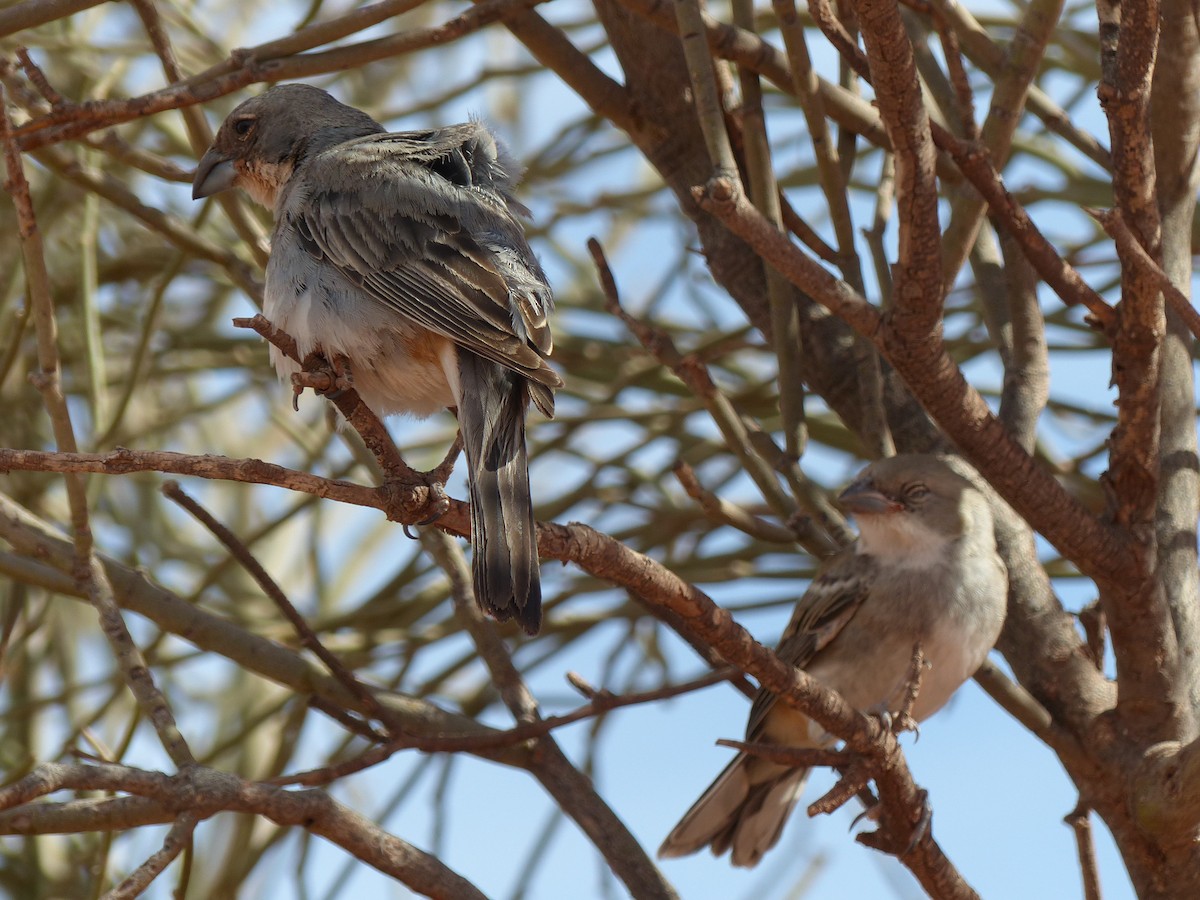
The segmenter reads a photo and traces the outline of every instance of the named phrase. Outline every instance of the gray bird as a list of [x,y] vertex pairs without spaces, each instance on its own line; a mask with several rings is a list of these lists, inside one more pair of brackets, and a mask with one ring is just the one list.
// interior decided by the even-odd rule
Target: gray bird
[[[919,722],[936,712],[980,666],[1000,634],[1006,611],[1007,572],[997,552],[990,509],[984,494],[934,456],[903,455],[873,463],[840,495],[840,504],[858,520],[860,537],[824,565],[798,603],[777,650],[778,655],[841,694],[852,706],[869,713],[898,713],[905,696],[914,645],[919,641],[928,667],[911,715]],[[660,857],[683,856],[709,845],[716,856],[730,849],[734,866],[754,866],[775,843],[804,786],[808,771],[740,753],[676,825],[659,850]],[[767,692],[760,690],[753,703],[746,732],[746,741],[806,748],[828,747],[837,740],[816,723]]]
[[[483,124],[475,122],[426,131],[390,133],[370,117],[310,85],[278,85],[234,108],[200,161],[193,180],[194,199],[237,186],[274,213],[275,224],[266,278],[264,313],[273,324],[295,337],[301,357],[318,350],[329,360],[345,357],[361,400],[380,417],[402,412],[422,417],[446,407],[456,408],[467,459],[472,525],[474,587],[479,603],[500,621],[515,617],[527,633],[537,633],[541,619],[541,592],[535,527],[528,479],[525,422],[529,400],[550,417],[561,380],[546,362],[553,346],[547,318],[554,304],[550,287],[527,242],[518,216],[528,213],[512,196],[521,171]],[[300,367],[271,347],[271,361],[285,379]]]

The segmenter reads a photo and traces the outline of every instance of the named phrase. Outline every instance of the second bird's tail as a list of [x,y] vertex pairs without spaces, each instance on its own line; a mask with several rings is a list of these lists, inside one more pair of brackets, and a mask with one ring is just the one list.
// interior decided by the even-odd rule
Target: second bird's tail
[[739,754],[688,811],[664,841],[658,852],[661,858],[684,856],[709,846],[715,856],[730,850],[733,864],[740,867],[754,866],[777,841],[807,778],[808,769],[785,767],[757,757]]

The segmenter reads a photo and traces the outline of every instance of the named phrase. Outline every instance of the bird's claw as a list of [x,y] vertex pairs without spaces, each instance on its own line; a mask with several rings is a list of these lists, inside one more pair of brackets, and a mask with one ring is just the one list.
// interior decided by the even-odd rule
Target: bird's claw
[[928,833],[932,818],[932,809],[928,801],[928,792],[923,789],[918,789],[920,807],[921,811],[917,821],[913,826],[913,830],[909,842],[901,856],[906,856],[913,852],[921,841]]
[[430,491],[430,498],[429,505],[432,509],[431,513],[424,519],[416,524],[422,527],[430,525],[436,522],[449,510],[450,504],[449,499],[446,495],[442,483],[434,482],[429,485]]
[[[447,513],[451,504],[443,483],[428,473],[417,472],[410,469],[403,475],[395,474],[386,481],[405,498],[401,504],[404,513],[395,517],[401,520],[404,533],[408,538],[416,540],[417,536],[411,531],[412,527],[424,527],[435,523]],[[420,487],[425,487],[428,491],[423,503],[418,501]],[[413,522],[404,520],[418,515],[423,517]]]
[[[892,853],[902,858],[912,853],[929,832],[932,819],[932,809],[928,801],[928,792],[918,788],[918,801],[920,809],[917,819],[913,824],[907,843],[901,851],[897,849],[898,841],[893,839],[894,832],[890,831],[886,834],[879,829],[858,835],[857,841],[881,851]],[[877,802],[855,817],[850,826],[851,831],[860,823],[867,818],[877,821],[883,805]]]
[[897,736],[907,731],[912,731],[919,741],[920,730],[918,721],[905,711],[894,713],[884,710],[872,714],[880,723],[883,729]]
[[293,409],[298,411],[298,397],[307,388],[322,396],[333,399],[354,388],[354,382],[348,359],[344,355],[338,354],[334,355],[331,360],[326,358],[321,350],[317,349],[309,353],[303,361],[301,370],[290,375],[293,388]]
[[878,812],[880,808],[880,804],[876,803],[875,805],[869,806],[855,816],[850,824],[848,831],[852,831],[864,820],[869,818],[873,821],[877,818]]

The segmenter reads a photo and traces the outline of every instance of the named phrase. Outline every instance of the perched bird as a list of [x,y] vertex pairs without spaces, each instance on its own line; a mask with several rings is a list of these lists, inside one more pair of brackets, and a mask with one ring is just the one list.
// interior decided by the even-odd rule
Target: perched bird
[[[422,417],[447,406],[457,411],[468,467],[475,590],[479,603],[501,621],[514,617],[529,634],[537,633],[541,619],[541,593],[535,526],[528,480],[525,423],[529,400],[550,417],[561,379],[546,363],[553,345],[548,320],[553,304],[551,289],[526,240],[519,216],[528,213],[512,196],[521,171],[484,125],[476,122],[423,131],[388,133],[372,118],[310,85],[278,85],[234,108],[199,163],[193,181],[194,199],[237,186],[274,213],[275,223],[266,278],[264,313],[271,322],[295,338],[302,358],[317,350],[328,360],[346,359],[359,397],[380,417],[402,412]],[[272,347],[271,362],[285,379],[300,368]]]
[[[976,671],[999,636],[1006,610],[1007,574],[996,548],[989,504],[981,492],[933,455],[902,455],[870,464],[840,496],[840,504],[858,520],[859,538],[825,564],[799,602],[777,649],[778,655],[841,694],[852,705],[867,713],[898,713],[907,690],[914,647],[918,641],[928,665],[911,715],[919,722],[941,708],[957,688]],[[734,866],[754,866],[775,843],[806,782],[807,768],[785,766],[743,753],[736,757],[672,830],[658,851],[661,858],[687,855],[709,845],[716,856],[730,849]],[[814,721],[762,690],[753,701],[746,741],[806,748],[826,747],[837,740]]]

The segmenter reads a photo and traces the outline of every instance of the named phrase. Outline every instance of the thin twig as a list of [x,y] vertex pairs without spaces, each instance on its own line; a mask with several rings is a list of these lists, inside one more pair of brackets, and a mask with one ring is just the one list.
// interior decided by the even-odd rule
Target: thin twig
[[182,489],[178,482],[169,479],[161,487],[162,494],[187,511],[211,532],[242,566],[290,623],[300,639],[301,644],[314,653],[325,665],[333,676],[358,698],[373,717],[392,728],[396,726],[395,719],[379,704],[372,691],[345,666],[338,657],[326,648],[282,590],[248,548],[231,530],[221,523]]
[[149,886],[190,843],[200,818],[194,813],[186,811],[180,813],[164,839],[162,847],[151,856],[117,886],[105,894],[103,900],[133,900],[144,892]]
[[324,785],[371,767],[404,750],[417,750],[425,753],[484,752],[529,741],[571,724],[604,715],[615,709],[655,702],[693,692],[712,685],[730,681],[740,674],[733,668],[723,667],[691,681],[639,693],[616,695],[606,691],[596,691],[589,703],[569,713],[546,717],[501,731],[474,735],[423,736],[409,734],[397,737],[343,762],[269,779],[265,782],[282,786],[291,785],[315,786]]
[[1064,818],[1064,822],[1072,829],[1076,842],[1085,900],[1101,900],[1102,897],[1095,849],[1090,821],[1090,811],[1082,802]]
[[[588,243],[606,301],[606,309],[625,324],[648,352],[663,365],[671,369],[706,407],[730,449],[742,463],[767,502],[778,515],[786,519],[795,511],[795,502],[783,490],[777,476],[755,450],[745,424],[733,405],[715,384],[703,362],[694,355],[681,354],[667,332],[633,316],[622,307],[616,283],[602,247],[593,237]],[[774,232],[782,237],[782,233],[776,228]]]
[[749,742],[726,739],[718,739],[715,745],[737,750],[747,755],[756,757],[782,765],[796,767],[824,766],[835,767],[847,765],[853,755],[843,750],[813,747],[798,747],[755,742]]
[[674,473],[690,497],[697,501],[704,513],[717,524],[727,525],[757,539],[782,544],[795,544],[796,534],[788,529],[754,515],[738,505],[726,501],[704,488],[690,465],[679,460],[673,468]]
[[[97,612],[100,627],[111,648],[127,686],[154,727],[165,750],[178,768],[193,764],[195,760],[145,660],[126,627],[106,575],[95,553],[86,487],[78,473],[67,473],[64,478],[73,532],[73,576]],[[77,451],[77,442],[68,406],[61,387],[61,369],[57,340],[58,332],[42,241],[23,164],[9,116],[7,92],[0,81],[0,142],[3,146],[7,176],[6,187],[14,203],[28,289],[36,327],[38,367],[29,377],[42,394],[57,446],[68,453]]]
[[1119,209],[1103,210],[1085,207],[1086,212],[1094,218],[1114,240],[1123,263],[1137,268],[1154,281],[1171,308],[1195,337],[1200,340],[1200,316],[1191,301],[1173,281],[1166,271],[1156,263],[1131,230],[1125,218]]

